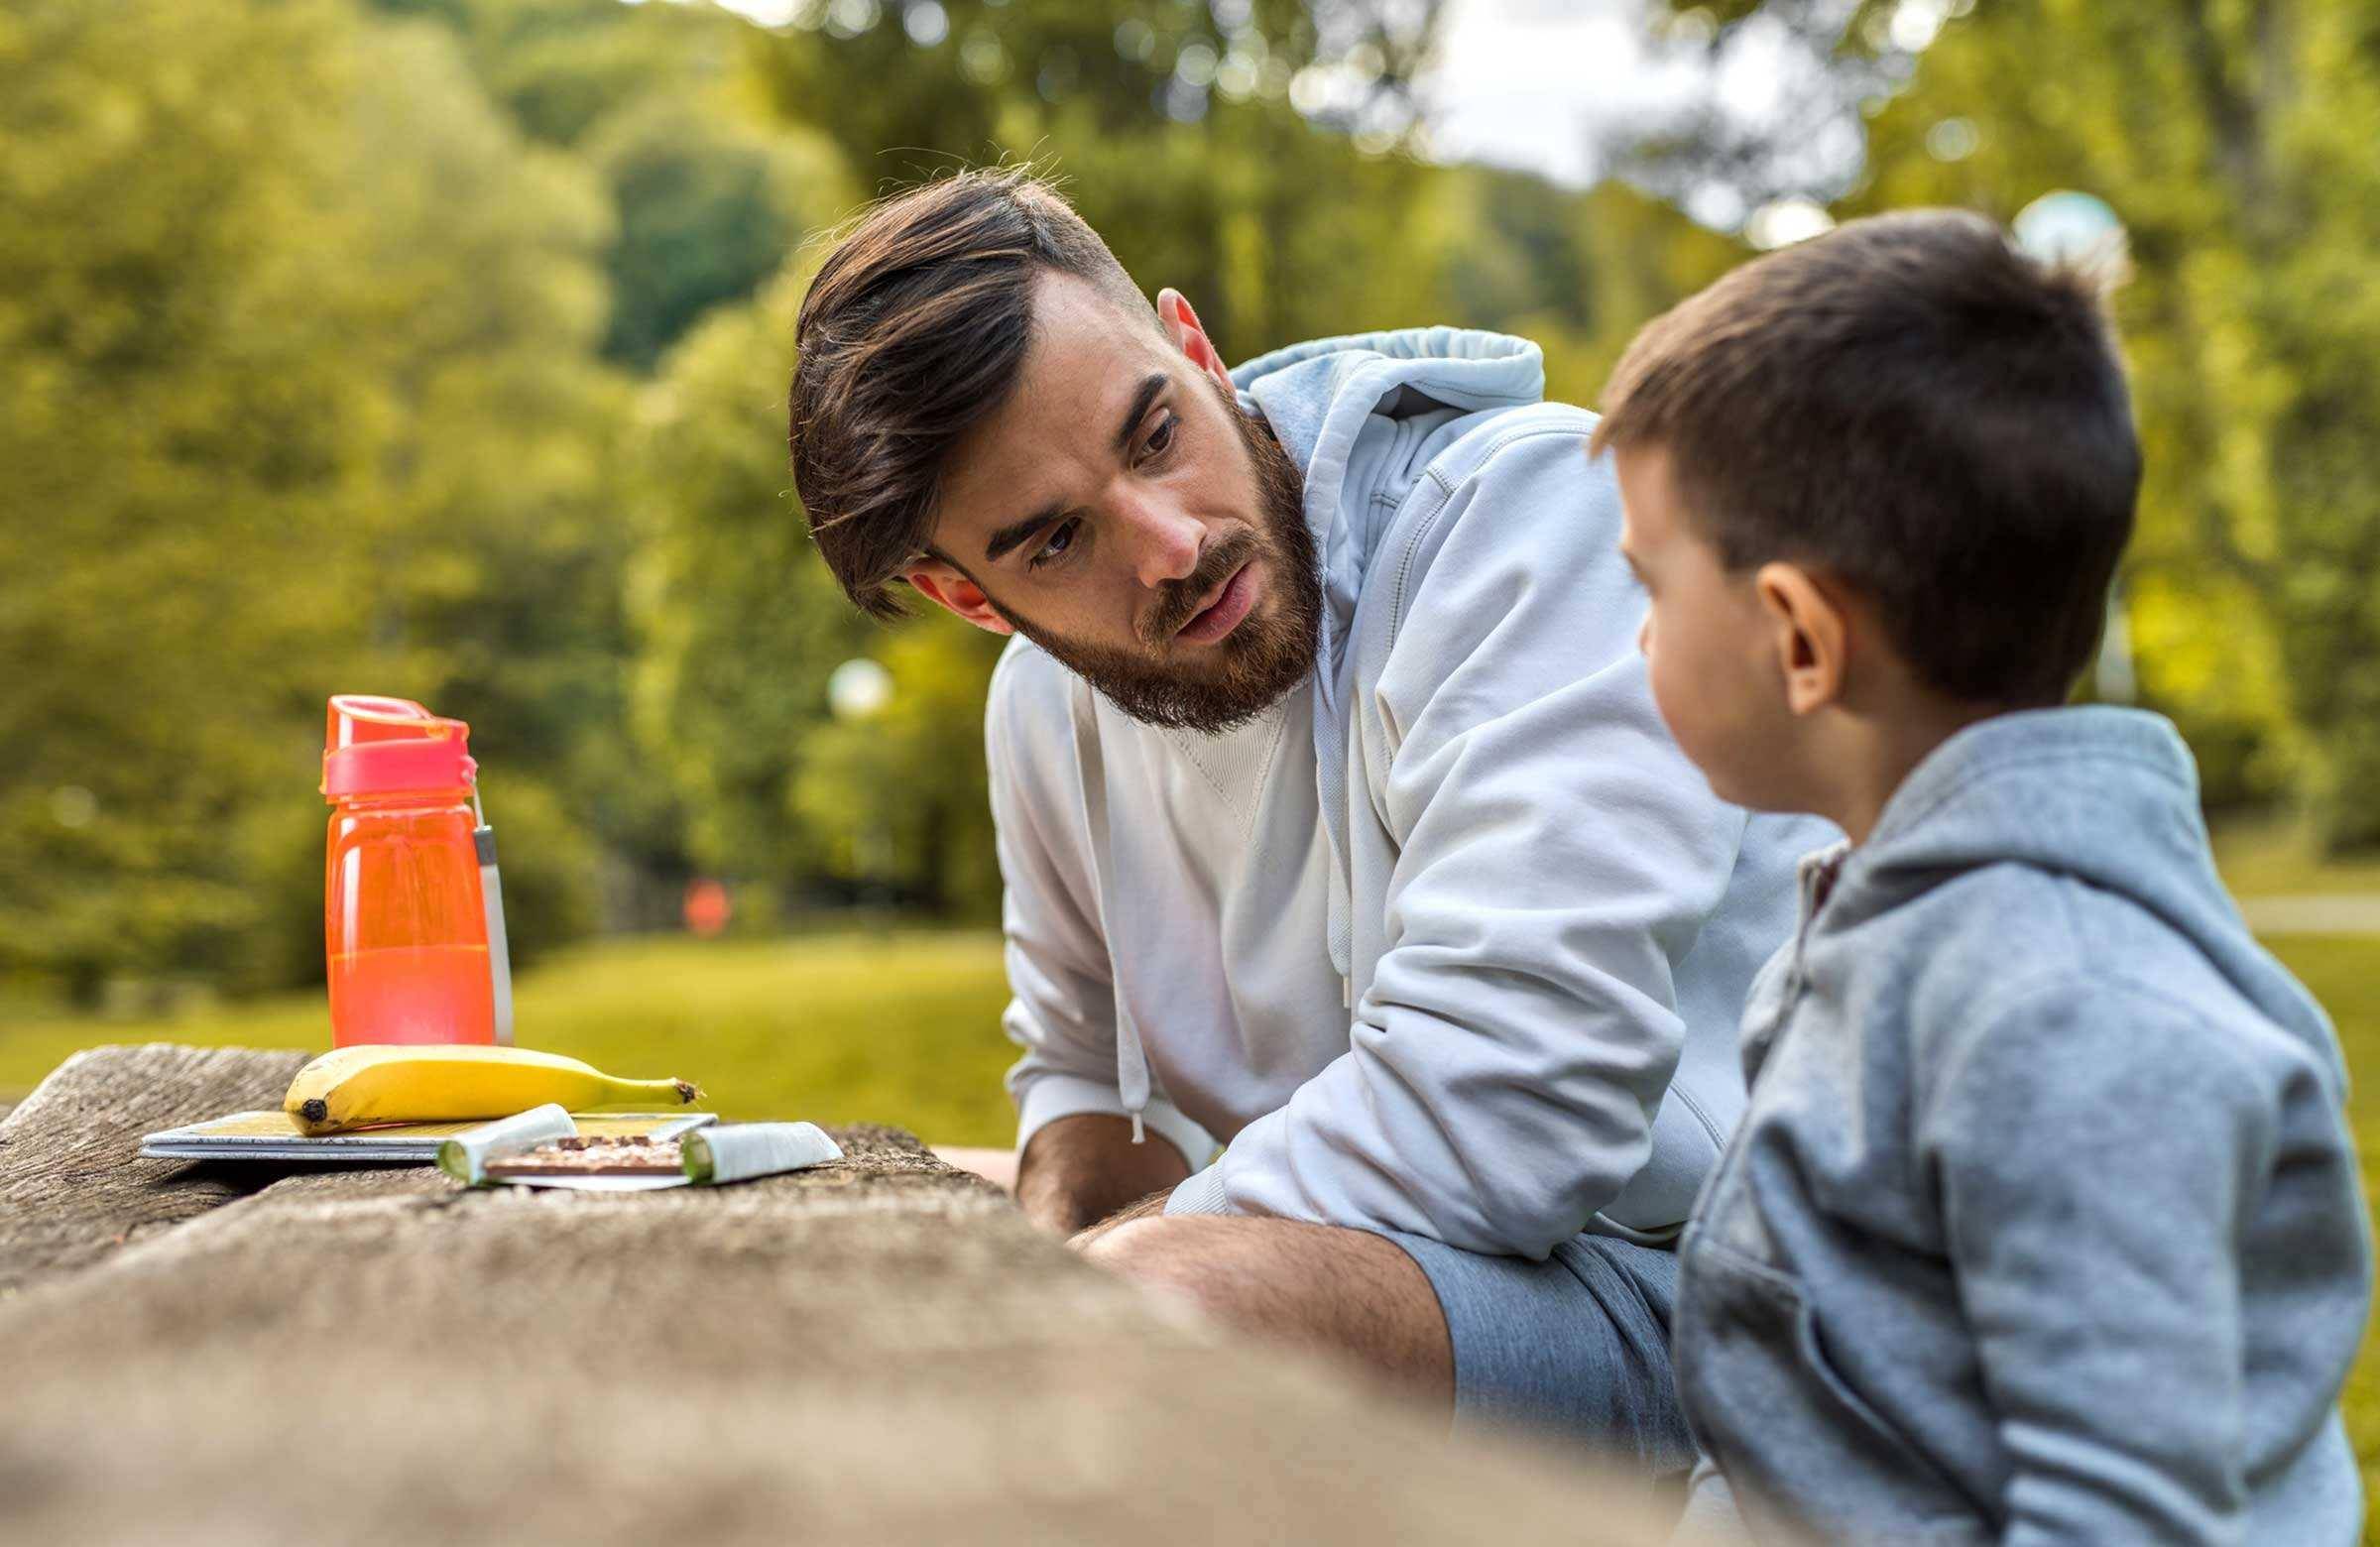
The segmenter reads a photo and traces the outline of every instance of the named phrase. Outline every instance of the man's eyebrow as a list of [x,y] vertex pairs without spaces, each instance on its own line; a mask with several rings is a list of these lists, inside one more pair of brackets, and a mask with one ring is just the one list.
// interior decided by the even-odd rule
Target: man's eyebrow
[[1053,504],[1038,513],[997,530],[986,542],[985,555],[987,562],[997,562],[1039,531],[1058,520],[1063,514],[1062,507]]
[[[986,542],[985,556],[987,561],[996,562],[1063,515],[1061,507],[1053,505],[1035,514],[997,530]],[[1120,455],[1129,448],[1139,423],[1155,399],[1168,384],[1168,378],[1163,372],[1154,372],[1143,378],[1136,388],[1130,408],[1114,439],[1114,448]]]
[[1136,390],[1130,409],[1116,434],[1113,444],[1114,451],[1120,454],[1128,449],[1138,425],[1156,397],[1167,386],[1168,378],[1162,373],[1152,373],[1143,379]]

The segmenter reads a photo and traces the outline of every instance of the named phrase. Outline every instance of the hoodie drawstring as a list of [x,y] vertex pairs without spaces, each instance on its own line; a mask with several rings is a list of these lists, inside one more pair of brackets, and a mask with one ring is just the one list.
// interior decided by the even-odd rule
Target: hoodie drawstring
[[1132,1124],[1132,1143],[1144,1143],[1144,1112],[1150,1100],[1151,1082],[1147,1057],[1137,1025],[1122,991],[1123,975],[1115,954],[1115,942],[1123,932],[1117,915],[1126,909],[1126,894],[1116,886],[1110,845],[1098,838],[1106,822],[1105,772],[1097,735],[1095,707],[1089,702],[1090,688],[1078,682],[1072,717],[1082,797],[1080,805],[1086,826],[1085,848],[1093,857],[1098,897],[1094,898],[1107,944],[1111,984],[1115,986],[1116,1066],[1118,1090]]

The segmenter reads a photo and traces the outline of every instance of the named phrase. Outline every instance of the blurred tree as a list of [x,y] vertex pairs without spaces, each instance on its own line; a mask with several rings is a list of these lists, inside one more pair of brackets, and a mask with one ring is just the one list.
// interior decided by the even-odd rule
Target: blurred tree
[[861,719],[829,721],[806,743],[791,788],[791,811],[817,836],[825,874],[863,886],[890,886],[904,899],[949,912],[995,918],[1000,882],[988,811],[982,721],[991,674],[1005,641],[944,618],[919,618],[871,643],[893,682],[886,707]]
[[685,94],[734,76],[750,28],[740,19],[704,0],[653,0],[631,5],[618,0],[367,0],[375,9],[395,15],[436,18],[454,32],[483,87],[531,138],[556,146],[572,146],[600,121],[654,91]]
[[747,65],[758,30],[704,0],[371,0],[381,11],[435,18],[454,33],[484,87],[531,138],[573,150],[590,162],[610,192],[614,219],[605,265],[613,286],[605,354],[642,373],[711,305],[750,298],[806,230],[832,224],[859,196],[841,156],[822,133],[775,123],[764,110]]
[[[1569,194],[1523,175],[1429,167],[1397,152],[1398,99],[1422,51],[1435,5],[1094,3],[1060,0],[1027,9],[981,0],[851,3],[801,8],[790,28],[755,42],[756,71],[782,121],[834,138],[880,192],[959,164],[1037,155],[1145,288],[1173,285],[1191,295],[1226,353],[1238,359],[1304,338],[1439,321],[1517,327],[1546,343],[1553,379],[1587,392],[1643,317],[1722,271],[1742,249],[1629,188]],[[987,911],[998,895],[982,782],[980,704],[999,643],[936,615],[886,633],[857,624],[800,535],[801,512],[785,496],[781,416],[792,321],[811,253],[752,309],[715,313],[666,358],[636,456],[645,545],[636,594],[646,639],[637,694],[640,736],[672,770],[703,865],[747,876],[888,884],[938,906]],[[864,652],[891,667],[896,690],[885,711],[854,724],[828,717],[823,684],[836,663]]]
[[2049,188],[2078,187],[2109,199],[2127,226],[2134,277],[2118,296],[2148,457],[2140,538],[2129,568],[2146,690],[2179,712],[2235,780],[2253,787],[2256,767],[2234,769],[2244,730],[2277,720],[2323,838],[2332,849],[2380,845],[2380,478],[2375,480],[2370,425],[2380,421],[2380,294],[2369,267],[2380,240],[2380,169],[2369,150],[2380,129],[2380,33],[2368,6],[2343,0],[2264,0],[2231,8],[2159,0],[2091,5],[2006,0],[1950,23],[1927,51],[1913,85],[1875,117],[1870,183],[1854,208],[1957,201],[2005,218]]
[[871,633],[810,549],[805,528],[786,494],[784,393],[791,326],[800,281],[797,273],[772,287],[759,302],[714,313],[676,347],[644,395],[629,486],[641,545],[630,589],[643,643],[635,683],[636,724],[641,745],[686,802],[690,854],[708,872],[788,884],[821,868],[817,839],[792,818],[790,792],[805,745],[827,723],[826,678],[836,664],[864,652]]
[[[876,193],[967,164],[1040,157],[1129,268],[1149,286],[1174,285],[1192,296],[1229,353],[1248,354],[1291,338],[1436,319],[1444,230],[1409,219],[1435,172],[1393,152],[1411,116],[1397,109],[1437,5],[1278,0],[1188,6],[1168,0],[1052,0],[1027,8],[994,0],[803,5],[792,26],[757,47],[759,75],[779,116],[835,137]],[[1314,120],[1373,125],[1361,143]],[[865,94],[844,88],[854,78],[873,83]]]
[[1619,174],[1713,225],[1732,229],[1761,204],[1788,194],[1831,199],[1850,189],[1863,170],[1863,112],[1910,78],[1919,56],[1945,18],[1973,9],[1970,0],[1649,0],[1645,7],[1647,63],[1675,84],[1667,102],[1607,149]]
[[114,966],[190,970],[234,950],[261,907],[242,882],[250,819],[270,791],[305,790],[306,764],[289,736],[304,701],[302,673],[329,654],[342,590],[358,572],[350,528],[375,433],[372,384],[344,368],[332,343],[354,298],[338,259],[352,238],[323,198],[334,127],[322,104],[344,89],[340,17],[324,6],[294,6],[227,26],[218,6],[14,7],[0,23],[0,457],[12,485],[0,544],[0,729],[13,751],[0,772],[0,963],[61,975],[88,994]]
[[[928,904],[981,913],[996,897],[980,752],[980,702],[998,643],[939,617],[881,632],[853,615],[808,547],[781,450],[792,317],[818,235],[863,193],[969,159],[1044,155],[1135,275],[1186,289],[1236,357],[1314,336],[1438,320],[1512,327],[1544,342],[1557,391],[1586,395],[1635,323],[1730,260],[1735,247],[1626,188],[1567,195],[1524,177],[1422,165],[1405,153],[1436,0],[838,1],[771,34],[705,4],[601,0],[34,0],[0,15],[0,460],[14,475],[0,545],[0,973],[62,978],[89,992],[111,974],[207,976],[245,987],[316,973],[322,808],[313,793],[322,697],[354,687],[411,694],[473,721],[522,951],[654,911],[695,864],[794,892],[886,885]],[[837,663],[869,653],[892,671],[892,700],[870,720],[833,722],[823,685]]]
[[[946,619],[914,619],[888,634],[851,609],[809,544],[799,509],[785,491],[783,395],[791,330],[809,266],[798,259],[755,303],[714,313],[671,353],[646,397],[632,482],[643,542],[632,589],[645,638],[637,687],[639,737],[684,798],[693,857],[704,871],[781,887],[890,887],[910,903],[982,914],[997,896],[981,743],[983,700],[1001,641]],[[827,679],[842,662],[874,654],[892,673],[891,700],[864,719],[837,722],[828,705]]]
[[822,135],[801,130],[767,132],[695,97],[654,92],[619,110],[588,134],[583,151],[610,188],[620,224],[606,261],[613,285],[607,354],[643,371],[710,305],[747,298],[778,268],[806,231],[832,225],[858,198],[840,154]]
[[[2380,125],[2380,29],[2361,0],[2254,0],[2214,7],[2192,0],[1728,0],[1665,8],[1670,24],[1715,53],[1756,38],[1819,69],[1792,113],[1763,123],[1693,121],[1643,147],[1635,163],[1676,191],[1726,183],[1738,212],[1784,192],[1843,199],[1841,214],[1937,202],[1970,205],[2006,221],[2040,193],[2071,186],[2109,200],[2128,229],[2133,280],[2117,297],[2148,460],[2139,539],[2127,566],[2128,613],[2146,694],[2179,717],[2202,757],[2210,798],[2253,796],[2289,769],[2329,849],[2380,846],[2380,497],[2366,427],[2380,416],[2380,289],[2368,281],[2369,254],[2380,241],[2380,167],[2368,153]],[[1812,114],[1832,130],[1867,119],[1864,153],[1815,169],[1757,149],[1808,142]]]
[[1548,397],[1591,406],[1627,343],[1644,321],[1744,259],[1743,244],[1683,217],[1673,206],[1619,181],[1604,182],[1582,193],[1558,189],[1527,174],[1464,167],[1442,171],[1432,182],[1433,221],[1453,232],[1440,285],[1443,314],[1531,338],[1545,351]]
[[[602,444],[607,393],[590,357],[603,295],[587,251],[604,234],[600,202],[578,174],[520,151],[436,34],[371,27],[337,0],[254,6],[223,0],[132,0],[104,8],[37,2],[0,20],[0,461],[13,471],[10,515],[0,532],[0,731],[18,750],[0,774],[0,968],[61,977],[87,993],[109,972],[189,973],[255,984],[319,970],[319,880],[322,809],[313,791],[323,696],[360,685],[422,695],[469,716],[474,651],[496,644],[501,597],[541,622],[528,649],[504,642],[506,666],[541,655],[584,615],[555,605],[570,577],[506,551],[568,510],[587,512],[587,451]],[[586,919],[537,874],[570,868],[565,829],[549,851],[506,856],[520,877],[526,949]],[[481,746],[505,778],[551,775],[554,760]]]

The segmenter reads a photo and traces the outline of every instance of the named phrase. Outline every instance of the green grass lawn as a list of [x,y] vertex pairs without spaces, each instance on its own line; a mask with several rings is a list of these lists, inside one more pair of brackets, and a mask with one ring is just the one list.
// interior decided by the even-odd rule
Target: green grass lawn
[[[2359,1149],[2367,1206],[2380,1199],[2380,937],[2284,937],[2266,942],[2328,1010],[2338,1029],[2351,1075],[2349,1111]],[[2375,1341],[2368,1323],[2364,1347],[2342,1396],[2345,1417],[2361,1468],[2367,1503],[2366,1542],[2380,1541],[2380,1357],[2375,1357]]]
[[[1013,1135],[1013,1117],[1000,1077],[1016,1052],[998,1027],[1006,996],[999,937],[990,931],[906,931],[804,936],[770,942],[704,942],[676,936],[609,940],[551,957],[521,977],[516,994],[516,1034],[522,1045],[570,1054],[624,1078],[689,1078],[706,1088],[706,1106],[729,1118],[890,1122],[946,1143],[1005,1145]],[[0,1102],[18,1099],[69,1052],[101,1043],[167,1040],[197,1044],[327,1050],[330,1037],[325,1002],[318,991],[155,1023],[54,1018],[0,1024]]]
[[[522,1043],[572,1054],[623,1077],[687,1077],[707,1087],[712,1108],[729,1117],[894,1123],[940,1142],[1002,1146],[1012,1136],[1012,1116],[999,1077],[1015,1052],[997,1026],[1006,996],[998,935],[987,931],[889,930],[803,936],[769,942],[702,942],[680,937],[611,939],[551,958],[521,978],[516,1002]],[[72,1050],[101,1043],[150,1040],[326,1049],[330,1032],[319,992],[222,1009],[187,1018],[138,1023],[60,1017],[0,1022],[0,1103],[19,1098]],[[2369,1196],[2380,1198],[2380,937],[2296,937],[2267,942],[2331,1012],[2356,1081],[2350,1105]],[[2302,858],[2279,828],[2230,836],[2221,847],[2226,873],[2241,893],[2380,889],[2380,867],[2320,866]],[[2370,1497],[2380,1500],[2380,1366],[2368,1351],[2346,1388],[2346,1413]]]
[[2320,860],[2310,852],[2302,826],[2292,820],[2267,820],[2234,822],[2215,829],[2214,853],[2227,885],[2239,896],[2351,892],[2380,894],[2380,854],[2342,860]]

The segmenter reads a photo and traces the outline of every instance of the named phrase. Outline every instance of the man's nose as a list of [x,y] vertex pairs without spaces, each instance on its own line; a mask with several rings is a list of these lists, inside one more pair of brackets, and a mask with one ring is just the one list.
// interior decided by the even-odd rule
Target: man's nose
[[1143,586],[1154,590],[1195,572],[1204,545],[1205,525],[1194,516],[1164,502],[1145,500],[1128,500],[1119,510],[1136,575]]

